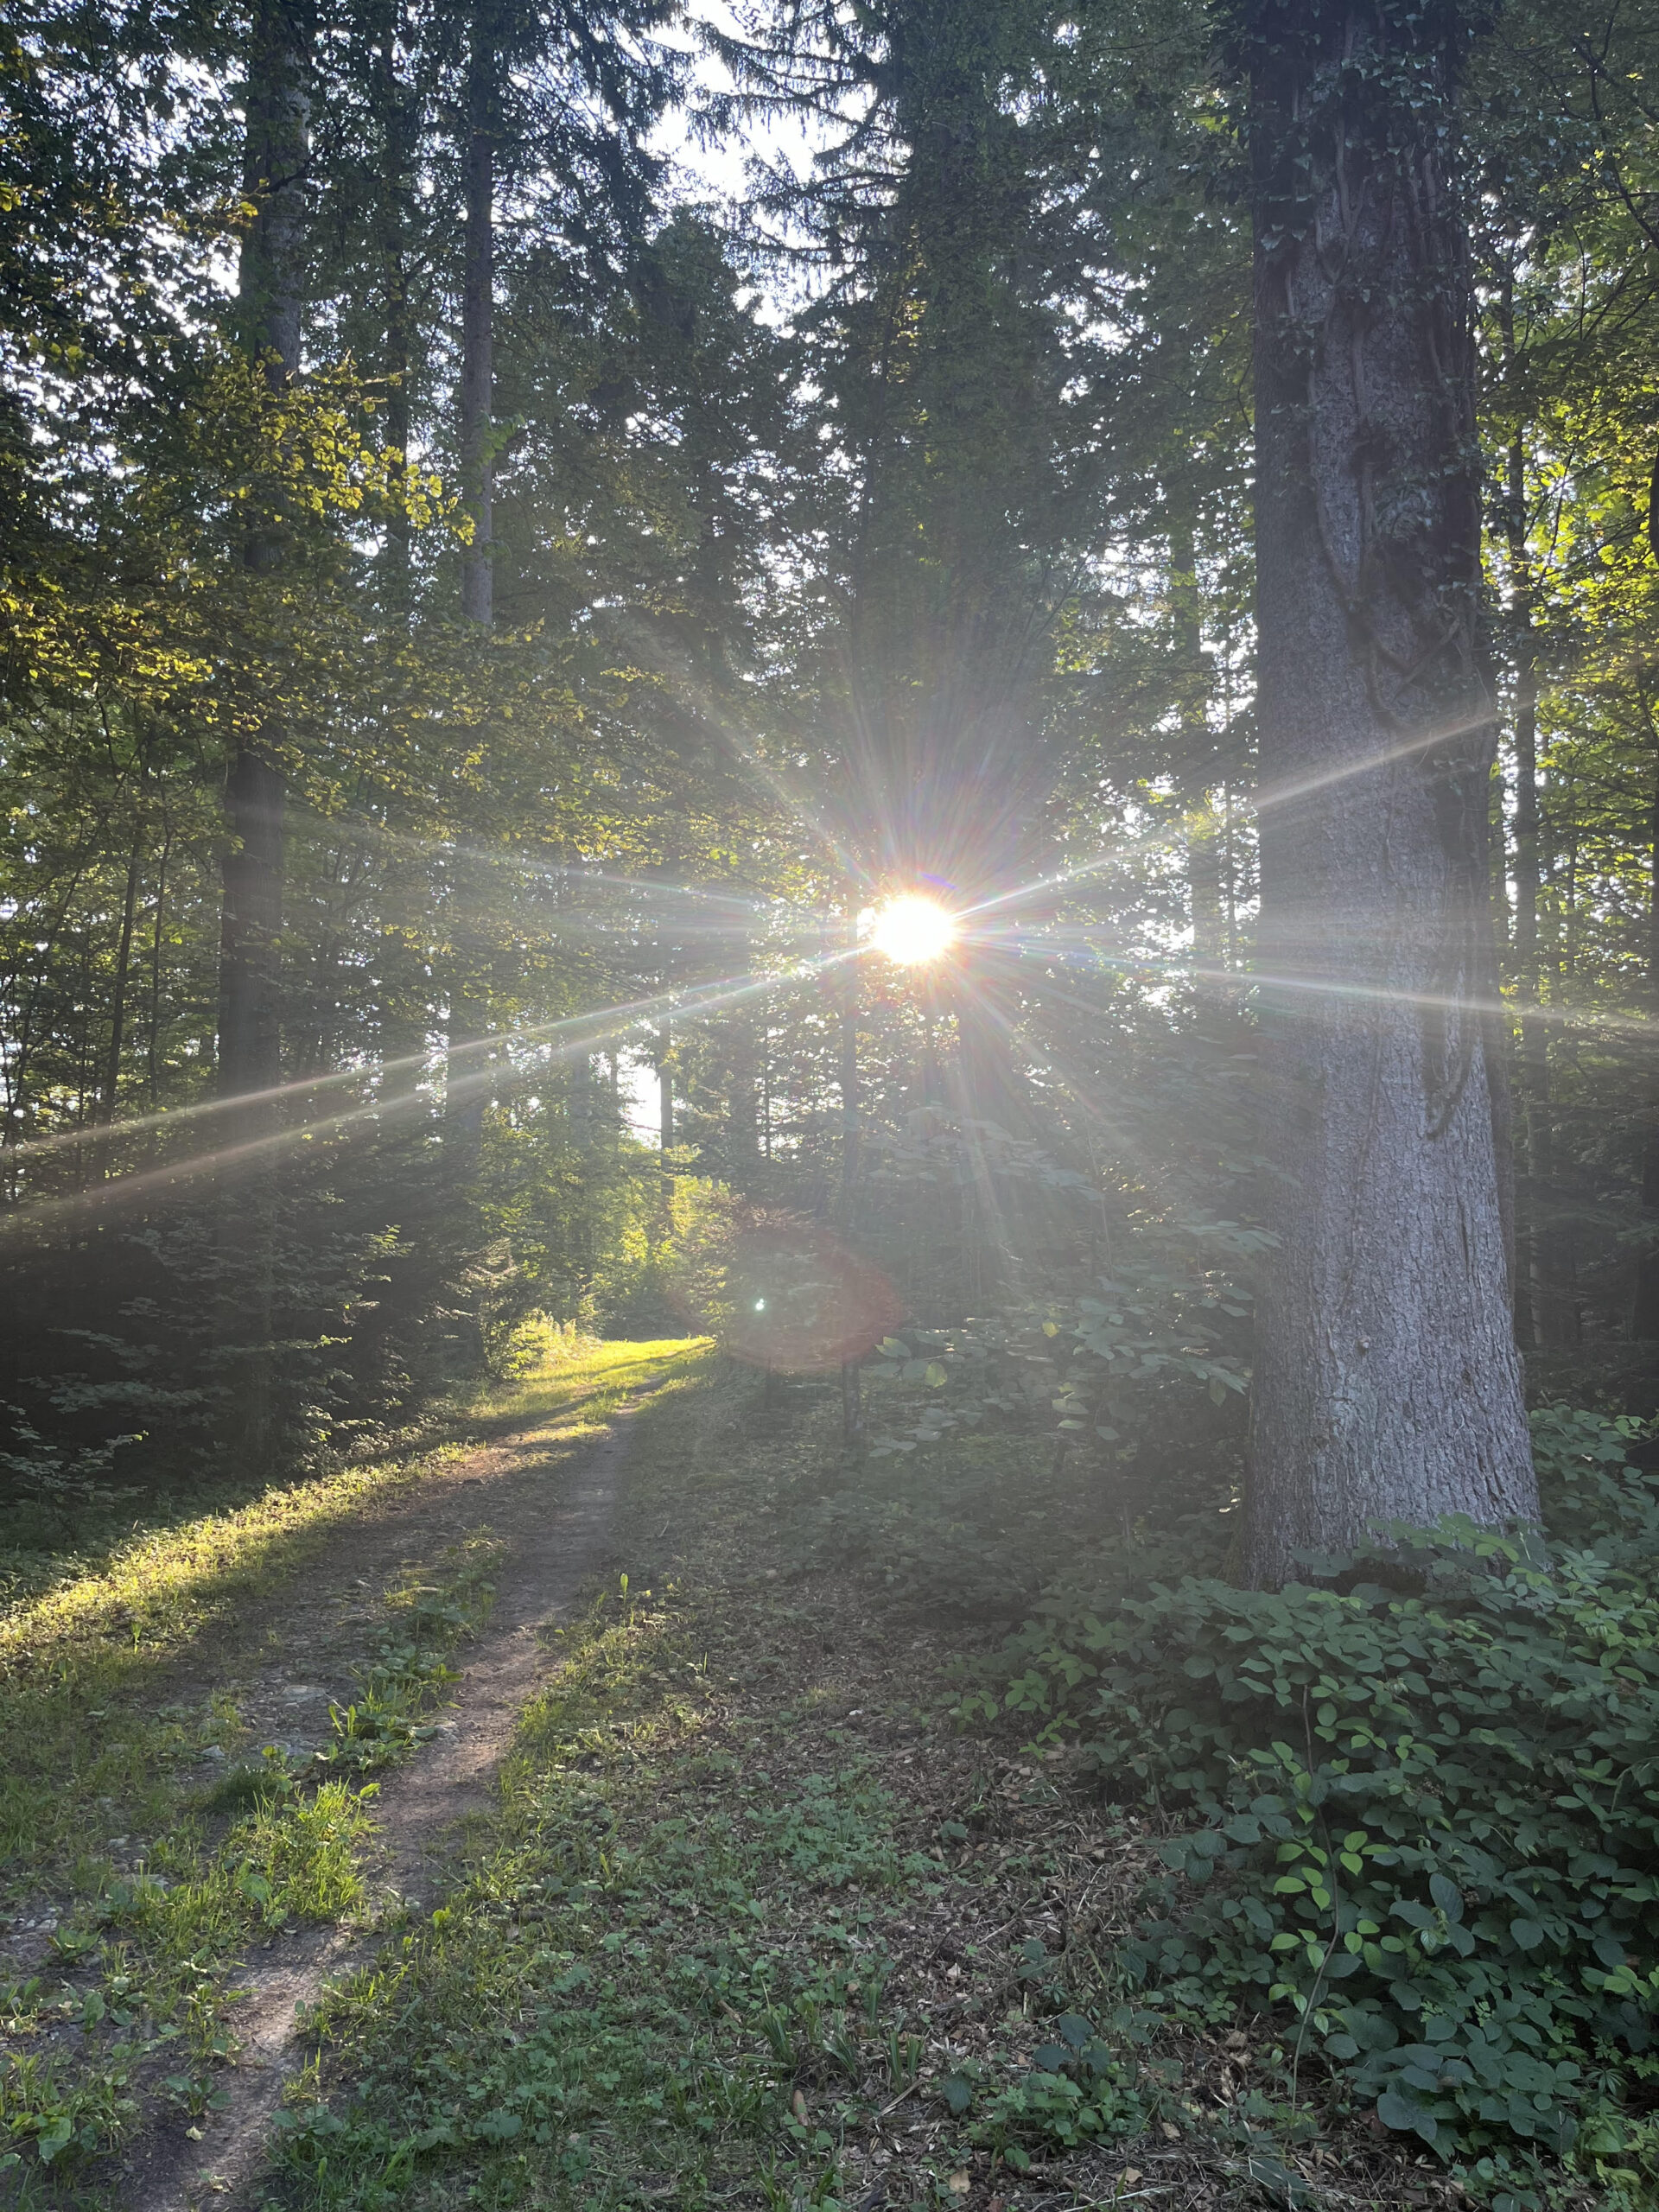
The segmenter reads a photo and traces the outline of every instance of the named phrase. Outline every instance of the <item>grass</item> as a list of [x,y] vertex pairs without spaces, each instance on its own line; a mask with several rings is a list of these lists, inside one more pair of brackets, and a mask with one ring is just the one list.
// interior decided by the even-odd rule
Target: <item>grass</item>
[[[0,2169],[35,2195],[64,2173],[77,2204],[99,2195],[89,2164],[129,2133],[147,2101],[206,2114],[221,2097],[237,1957],[278,1929],[359,1919],[372,1909],[365,1872],[372,1851],[371,1776],[433,1732],[422,1717],[445,1694],[451,1655],[486,1617],[498,1541],[484,1529],[398,1568],[359,1612],[356,1695],[334,1707],[329,1743],[308,1762],[252,1746],[234,1696],[191,1691],[191,1679],[270,1656],[270,1639],[316,1598],[314,1569],[325,1559],[338,1577],[344,1545],[403,1503],[463,1447],[460,1446],[276,1489],[238,1510],[135,1535],[96,1572],[73,1573],[0,1621],[0,1819],[10,1896],[33,1901],[32,1962],[0,1988]],[[475,1425],[537,1433],[537,1452],[579,1444],[649,1368],[655,1347],[603,1346],[466,1409]],[[126,1866],[90,1840],[116,1830],[120,1845],[147,1834]],[[206,1770],[200,1754],[208,1745],[231,1759]]]
[[[873,1611],[855,1587],[789,1581],[787,1535],[825,1471],[822,1421],[765,1413],[755,1382],[705,1364],[683,1373],[640,1418],[630,1460],[630,1556],[648,1560],[554,1640],[563,1665],[523,1717],[493,1825],[442,1908],[416,1919],[316,2017],[322,2063],[295,2095],[281,2130],[282,2202],[313,2208],[531,2206],[607,2212],[670,2200],[677,2207],[754,2206],[959,2205],[1061,2149],[1120,2160],[1119,2139],[1185,2111],[1169,2069],[1120,2005],[1116,2030],[1071,2009],[1081,1980],[1101,1998],[1099,1975],[1067,1948],[1046,1902],[1057,1866],[1056,1790],[1037,1767],[995,1762],[949,1729],[944,1648]],[[1080,2039],[1056,2071],[1033,2070],[1033,2053],[1053,2044],[1052,2020]],[[1089,1827],[1085,1853],[1125,1836],[1110,1815]]]
[[[0,1995],[11,2052],[0,2091],[27,2195],[87,2206],[108,2201],[97,2155],[160,2099],[207,2131],[226,2082],[232,1961],[277,1928],[353,1922],[378,1946],[308,2020],[317,2052],[280,2117],[265,2201],[286,2212],[521,2207],[589,2212],[664,2204],[783,2212],[1102,2206],[1134,2200],[1400,2207],[1452,2201],[1436,2169],[1350,2125],[1332,2142],[1271,2023],[1173,2026],[1122,1980],[1117,1955],[1168,1825],[1075,1787],[1066,1756],[957,1726],[957,1665],[999,1631],[963,1616],[997,1551],[1044,1532],[957,1513],[931,1551],[925,1506],[902,1507],[903,1472],[861,1477],[860,1507],[839,1462],[837,1395],[828,1385],[762,1386],[696,1346],[611,1346],[479,1399],[470,1420],[555,1447],[590,1434],[647,1375],[658,1383],[634,1429],[620,1535],[627,1567],[550,1640],[550,1681],[522,1716],[491,1814],[471,1823],[437,1910],[374,1897],[365,1774],[415,1750],[453,1650],[487,1605],[488,1536],[408,1567],[365,1623],[358,1697],[302,1783],[281,1762],[243,1763],[204,1789],[194,1764],[176,1789],[162,1873],[101,1874],[60,1923],[51,1969]],[[58,1643],[38,1631],[29,1648],[65,1697],[105,1700],[106,1591],[66,1592]],[[304,1602],[297,1567],[353,1525],[353,1510],[320,1485],[312,1523],[294,1501],[287,1604]],[[150,1707],[168,1677],[160,1660],[124,1682],[134,1724],[231,1733],[225,1711],[168,1723]],[[149,1555],[183,1580],[200,1638],[224,1634],[219,1596],[155,1536]],[[245,1554],[221,1532],[223,1573],[234,1580],[270,1535],[250,1507]],[[906,1528],[902,1548],[869,1543],[891,1478]],[[862,1565],[836,1559],[855,1521]]]
[[[344,1469],[313,1480],[274,1487],[244,1507],[130,1535],[95,1571],[78,1573],[0,1616],[0,1898],[54,1885],[81,1889],[99,1879],[99,1862],[84,1849],[89,1828],[160,1831],[178,1814],[181,1765],[234,1729],[234,1719],[208,1697],[187,1713],[168,1705],[168,1680],[207,1646],[209,1665],[220,1663],[214,1639],[251,1615],[276,1611],[298,1577],[372,1515],[386,1513],[467,1445],[458,1440],[413,1457]],[[537,1428],[545,1443],[575,1444],[601,1427],[616,1402],[681,1346],[606,1344],[534,1377],[479,1394],[464,1413],[473,1431]]]
[[774,2212],[1094,2207],[1141,2201],[1359,2208],[1456,2202],[1458,2190],[1433,2163],[1308,2106],[1292,2048],[1271,2021],[1174,2024],[1122,1978],[1117,1946],[1160,1859],[1168,1822],[1106,1804],[1074,1783],[1067,1757],[954,1726],[957,1662],[996,1631],[966,1627],[949,1561],[931,1580],[920,1531],[893,1596],[881,1558],[837,1569],[828,1539],[845,1494],[834,1391],[798,1384],[765,1398],[759,1382],[709,1361],[684,1369],[637,1424],[624,1540],[630,1571],[555,1642],[563,1665],[523,1719],[496,1808],[439,1910],[415,1915],[315,2018],[320,2055],[283,2116],[269,2202],[303,2212],[390,2206],[617,2212],[658,2204]]

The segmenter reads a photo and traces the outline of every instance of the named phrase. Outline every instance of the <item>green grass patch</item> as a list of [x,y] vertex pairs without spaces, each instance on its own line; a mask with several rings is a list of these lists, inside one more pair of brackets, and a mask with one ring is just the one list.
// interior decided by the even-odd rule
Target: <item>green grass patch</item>
[[[453,1656],[487,1618],[499,1541],[480,1529],[395,1579],[364,1627],[355,1695],[332,1706],[330,1741],[309,1760],[257,1746],[208,1780],[195,1753],[207,1738],[233,1745],[241,1729],[234,1706],[222,1697],[196,1709],[157,1707],[175,1666],[251,1601],[308,1603],[296,1583],[363,1512],[383,1505],[430,1470],[426,1462],[358,1471],[274,1492],[240,1511],[137,1538],[96,1575],[81,1576],[14,1611],[0,1632],[10,1677],[0,1716],[1,1792],[15,1885],[51,1886],[56,1919],[38,1964],[0,1987],[0,2176],[85,2201],[86,2163],[117,2145],[149,2099],[207,2119],[222,2099],[237,1959],[251,1946],[306,1925],[334,1924],[364,1912],[375,1772],[417,1751],[454,1676]],[[548,1443],[579,1440],[648,1366],[641,1346],[602,1347],[551,1376],[526,1379],[499,1401],[507,1427],[542,1421]],[[116,1826],[152,1834],[142,1863],[124,1871],[86,1840]]]
[[[222,1738],[226,1722],[210,1707],[188,1714],[166,1708],[168,1678],[211,1636],[232,1630],[253,1606],[270,1613],[303,1570],[317,1563],[368,1514],[385,1510],[464,1447],[458,1444],[410,1459],[346,1469],[311,1481],[274,1488],[243,1508],[134,1535],[92,1573],[78,1573],[0,1615],[0,1894],[96,1879],[84,1842],[102,1826],[156,1834],[177,1814],[181,1775],[194,1752]],[[549,1440],[578,1444],[645,1375],[687,1356],[684,1344],[603,1344],[567,1364],[478,1397],[468,1415],[502,1429],[545,1427]]]

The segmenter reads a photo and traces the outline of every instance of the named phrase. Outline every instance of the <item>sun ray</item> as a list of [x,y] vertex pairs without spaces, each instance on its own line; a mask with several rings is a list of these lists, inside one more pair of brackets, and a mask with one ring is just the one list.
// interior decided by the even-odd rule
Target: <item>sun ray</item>
[[[430,1110],[431,1099],[413,1092],[358,1103],[333,1114],[273,1128],[241,1142],[114,1177],[86,1190],[25,1198],[0,1216],[0,1236],[78,1212],[105,1211],[135,1197],[191,1180],[366,1122],[404,1118],[417,1109]],[[445,1059],[482,1059],[505,1046],[552,1043],[554,1063],[599,1049],[668,1014],[677,1023],[696,1022],[850,958],[844,949],[819,959],[801,961],[795,974],[747,975],[588,1014],[493,1033],[454,1048]],[[299,1089],[333,1088],[371,1076],[374,1066],[409,1066],[408,1061],[368,1065],[305,1086],[289,1086],[204,1103],[197,1111],[230,1113],[269,1109]],[[448,1096],[472,1096],[500,1080],[499,1069],[488,1061],[457,1079],[449,1076],[443,1087]],[[125,1135],[143,1126],[135,1121],[64,1138],[81,1143]],[[150,1128],[178,1122],[182,1114],[143,1118]]]

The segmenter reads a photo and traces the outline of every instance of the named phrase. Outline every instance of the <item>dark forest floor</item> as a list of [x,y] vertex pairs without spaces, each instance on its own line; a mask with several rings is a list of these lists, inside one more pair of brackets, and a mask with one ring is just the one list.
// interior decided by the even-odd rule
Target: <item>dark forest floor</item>
[[[287,1521],[202,1540],[195,1581],[171,1550],[36,1605],[13,1656],[71,1767],[62,1802],[13,1785],[12,1849],[32,1843],[35,1885],[16,1891],[3,2013],[15,2200],[157,2212],[184,2205],[860,2208],[1302,2204],[1421,2206],[1457,2191],[1357,2121],[1332,2135],[1296,2087],[1294,2054],[1257,2030],[1180,2037],[1127,2006],[1112,1957],[1159,1847],[1158,1824],[1090,1797],[1059,1758],[953,1726],[953,1667],[991,1631],[820,1563],[801,1532],[836,1478],[834,1392],[806,1383],[776,1390],[691,1347],[614,1345],[495,1402],[493,1441],[289,1508]],[[1053,2058],[1097,2031],[1110,2077]]]

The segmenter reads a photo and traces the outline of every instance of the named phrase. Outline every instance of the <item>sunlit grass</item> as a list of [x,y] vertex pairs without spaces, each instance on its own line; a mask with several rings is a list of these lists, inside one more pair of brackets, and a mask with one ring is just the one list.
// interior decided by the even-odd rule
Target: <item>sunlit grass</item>
[[[462,1447],[457,1445],[272,1489],[245,1506],[132,1536],[95,1572],[80,1573],[0,1616],[0,1889],[73,1879],[91,1841],[118,1826],[153,1833],[174,1806],[178,1762],[224,1733],[222,1717],[199,1704],[193,1714],[157,1713],[168,1678],[209,1636],[278,1594],[366,1514],[385,1510]],[[504,1427],[537,1429],[549,1444],[581,1442],[646,1375],[682,1370],[699,1355],[681,1340],[657,1344],[610,1343],[582,1349],[568,1362],[480,1395],[468,1414]]]
[[556,1363],[507,1383],[491,1385],[479,1395],[478,1408],[500,1427],[572,1438],[603,1427],[619,1404],[651,1376],[671,1385],[685,1382],[712,1350],[711,1339],[670,1339],[603,1343],[579,1350],[568,1362]]
[[[895,1801],[830,1719],[804,1737],[801,1711],[775,1711],[773,1640],[796,1637],[801,1616],[775,1592],[754,1588],[743,1604],[635,1573],[550,1639],[560,1669],[523,1713],[493,1821],[460,1887],[324,2005],[316,2024],[324,2056],[321,2078],[296,2091],[279,2137],[289,2192],[315,2212],[391,2202],[620,2207],[665,2191],[686,2207],[725,2202],[738,2183],[759,2202],[807,2202],[836,2171],[839,2130],[904,2096],[923,2065],[923,2041],[886,1993],[885,1927],[940,1895],[944,1870],[900,1840]],[[702,1516],[730,1482],[713,1364],[691,1356],[680,1363],[681,1403],[653,1402],[634,1446],[630,1521],[671,1493]],[[734,1494],[722,1509],[735,1522],[746,1510]],[[765,1717],[745,1708],[758,1690]]]
[[[334,1709],[334,1745],[303,1770],[279,1755],[251,1757],[233,1697],[204,1691],[203,1679],[256,1657],[264,1626],[283,1631],[315,1592],[305,1572],[466,1446],[461,1445],[276,1489],[242,1508],[133,1535],[98,1571],[76,1573],[0,1618],[0,1827],[12,1897],[49,1907],[56,1927],[34,1936],[35,1969],[0,1988],[0,2179],[53,2202],[99,2202],[94,2162],[130,2132],[146,2094],[202,2118],[222,2099],[221,2068],[234,2047],[232,1992],[248,1948],[300,1926],[349,1923],[372,1911],[366,1878],[375,1822],[372,1774],[420,1749],[422,1715],[445,1694],[452,1651],[482,1624],[501,1540],[482,1529],[391,1580],[364,1632],[353,1703]],[[671,1391],[700,1368],[705,1347],[674,1341],[584,1345],[508,1385],[482,1389],[457,1416],[468,1434],[512,1433],[535,1446],[529,1465],[577,1450],[647,1377]],[[122,1872],[110,1851],[137,1833],[139,1864]],[[205,1770],[195,1755],[211,1738],[236,1762]]]

